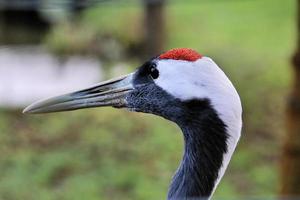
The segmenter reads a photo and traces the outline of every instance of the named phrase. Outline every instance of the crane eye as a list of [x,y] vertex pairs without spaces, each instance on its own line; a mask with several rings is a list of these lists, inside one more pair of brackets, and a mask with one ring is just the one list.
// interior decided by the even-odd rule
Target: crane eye
[[154,79],[157,79],[159,77],[159,73],[158,69],[157,69],[155,64],[152,64],[150,67],[149,74],[150,72],[150,76]]

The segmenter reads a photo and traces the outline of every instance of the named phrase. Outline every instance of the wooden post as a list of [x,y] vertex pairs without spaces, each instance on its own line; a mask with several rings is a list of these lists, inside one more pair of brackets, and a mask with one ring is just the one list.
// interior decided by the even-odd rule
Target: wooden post
[[73,0],[71,3],[71,11],[76,20],[78,20],[77,18],[81,15],[82,11],[87,7],[88,3],[88,1],[86,0]]
[[280,195],[283,197],[300,197],[300,0],[298,0],[297,3],[297,35],[297,48],[292,60],[293,68],[294,72],[293,83],[293,87],[289,99],[287,107],[287,115],[286,119],[287,131],[286,136],[284,142],[282,159],[281,160],[281,188]]
[[165,42],[165,23],[164,14],[165,0],[144,0],[145,10],[145,31],[144,42],[146,54],[147,57],[151,56],[155,56],[160,53],[163,50]]

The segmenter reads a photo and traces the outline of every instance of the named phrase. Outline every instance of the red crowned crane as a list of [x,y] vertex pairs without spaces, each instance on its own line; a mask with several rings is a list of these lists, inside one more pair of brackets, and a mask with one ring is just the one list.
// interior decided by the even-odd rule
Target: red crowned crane
[[240,137],[242,124],[242,109],[239,96],[232,83],[212,59],[203,56],[191,49],[185,48],[177,48],[166,52],[146,62],[131,74],[118,78],[103,82],[86,89],[37,102],[25,108],[24,113],[44,113],[75,110],[84,108],[110,106],[117,108],[126,108],[131,111],[150,113],[160,116],[175,123],[181,128],[185,141],[183,158],[171,182],[167,199],[175,200],[210,199],[225,172]]

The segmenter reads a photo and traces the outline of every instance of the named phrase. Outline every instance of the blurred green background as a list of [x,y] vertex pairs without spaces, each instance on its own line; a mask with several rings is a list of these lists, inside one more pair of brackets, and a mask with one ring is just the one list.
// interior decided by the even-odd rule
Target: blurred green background
[[[183,148],[182,135],[176,125],[156,116],[109,108],[99,109],[91,109],[73,112],[42,115],[23,115],[20,108],[7,108],[3,106],[0,110],[0,199],[15,200],[19,199],[38,200],[60,199],[64,200],[101,199],[137,199],[142,200],[165,199],[169,183],[181,159]],[[241,199],[249,196],[254,197],[272,198],[277,195],[279,187],[278,167],[284,130],[283,122],[285,103],[290,81],[290,57],[295,47],[296,33],[295,21],[296,9],[296,0],[205,0],[173,1],[169,0],[165,7],[166,36],[164,50],[176,47],[190,47],[214,59],[226,73],[235,85],[242,99],[244,126],[241,140],[229,166],[228,170],[216,192],[213,199]],[[105,79],[113,76],[113,66],[122,63],[124,73],[131,71],[144,62],[136,53],[142,44],[143,22],[143,4],[135,1],[106,1],[86,8],[78,16],[64,17],[53,24],[39,42],[52,53],[60,57],[72,55],[96,55],[105,69]]]

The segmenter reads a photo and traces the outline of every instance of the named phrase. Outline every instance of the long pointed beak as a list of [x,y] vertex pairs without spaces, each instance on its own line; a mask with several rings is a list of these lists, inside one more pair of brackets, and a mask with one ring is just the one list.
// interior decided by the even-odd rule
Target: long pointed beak
[[43,100],[34,103],[24,109],[22,113],[46,113],[66,111],[81,109],[86,108],[106,106],[111,106],[119,108],[126,107],[126,96],[130,91],[134,89],[132,82],[133,73],[126,76],[121,77],[103,82],[89,88],[67,94]]

